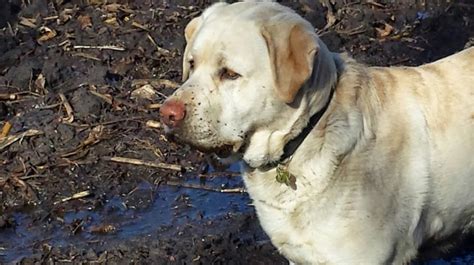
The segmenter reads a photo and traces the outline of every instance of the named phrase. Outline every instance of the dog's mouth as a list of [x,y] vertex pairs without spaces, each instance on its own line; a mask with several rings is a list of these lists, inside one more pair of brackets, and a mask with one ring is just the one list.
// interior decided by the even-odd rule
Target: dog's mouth
[[188,145],[192,148],[204,153],[209,154],[214,153],[220,158],[227,158],[239,151],[241,145],[236,143],[237,144],[224,144],[213,146],[207,146],[196,143],[187,139],[182,138],[170,131],[165,134],[167,139],[171,141],[179,144],[183,144]]

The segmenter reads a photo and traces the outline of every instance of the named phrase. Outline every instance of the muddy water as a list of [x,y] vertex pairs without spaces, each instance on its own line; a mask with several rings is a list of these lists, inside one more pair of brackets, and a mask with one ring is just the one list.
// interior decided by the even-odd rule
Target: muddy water
[[[33,254],[32,250],[40,244],[45,244],[57,247],[63,247],[73,245],[85,245],[89,243],[102,241],[110,243],[133,238],[156,236],[156,234],[165,234],[174,227],[204,220],[213,220],[230,214],[254,211],[249,199],[246,193],[224,193],[197,188],[190,188],[161,185],[157,188],[144,181],[133,191],[141,194],[143,200],[153,200],[151,206],[144,209],[132,209],[127,207],[124,197],[115,197],[107,201],[100,211],[93,211],[86,208],[79,208],[75,211],[65,212],[62,217],[57,217],[53,220],[47,220],[49,216],[43,216],[42,220],[33,219],[32,216],[38,216],[32,212],[18,213],[13,214],[15,221],[15,227],[0,230],[0,263],[14,262]],[[204,182],[199,178],[187,178],[186,183],[195,187],[212,187],[217,190],[244,187],[240,177],[227,177],[217,176]],[[233,165],[229,170],[238,172],[238,165]],[[36,225],[43,220],[45,225]]]

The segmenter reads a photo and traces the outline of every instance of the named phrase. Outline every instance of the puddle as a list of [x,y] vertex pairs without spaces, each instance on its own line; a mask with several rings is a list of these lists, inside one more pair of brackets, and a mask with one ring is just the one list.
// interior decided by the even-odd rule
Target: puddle
[[[144,200],[148,199],[153,201],[150,207],[143,209],[129,209],[122,197],[115,197],[107,201],[99,211],[92,211],[84,209],[73,212],[66,212],[62,217],[49,222],[33,220],[30,213],[17,213],[13,214],[16,224],[15,228],[8,228],[0,230],[0,263],[14,261],[24,256],[32,255],[32,250],[45,243],[58,247],[91,242],[102,240],[109,242],[145,236],[158,235],[181,225],[196,221],[219,218],[229,214],[253,211],[247,193],[223,193],[196,188],[161,185],[155,190],[153,186],[145,182],[140,184],[134,192],[140,192]],[[239,177],[227,177],[217,176],[205,181],[197,177],[186,179],[185,185],[197,187],[204,183],[206,187],[212,187],[218,190],[222,188],[236,188],[243,187],[243,180]],[[238,165],[232,165],[228,171],[238,172]]]

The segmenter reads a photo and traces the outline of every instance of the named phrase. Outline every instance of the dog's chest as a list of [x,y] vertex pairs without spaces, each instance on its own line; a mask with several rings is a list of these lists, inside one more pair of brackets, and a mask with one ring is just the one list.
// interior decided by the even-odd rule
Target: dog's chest
[[300,178],[296,183],[297,187],[295,191],[292,187],[276,181],[276,170],[271,170],[266,172],[256,172],[244,174],[244,179],[249,193],[252,199],[258,215],[260,223],[265,231],[271,239],[273,244],[292,261],[302,263],[318,260],[323,264],[325,261],[322,255],[319,255],[315,248],[318,243],[313,235],[319,233],[312,230],[317,228],[314,217],[309,208],[313,203],[309,202],[311,193]]

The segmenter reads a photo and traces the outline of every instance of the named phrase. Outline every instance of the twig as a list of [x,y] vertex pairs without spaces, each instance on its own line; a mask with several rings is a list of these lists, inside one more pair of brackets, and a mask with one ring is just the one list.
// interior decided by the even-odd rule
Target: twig
[[53,109],[63,104],[59,103],[54,103],[54,104],[37,107],[39,108],[36,108],[40,110]]
[[147,108],[150,109],[157,109],[161,108],[162,104],[158,103],[155,103],[147,105]]
[[176,171],[181,171],[182,169],[181,165],[163,163],[159,162],[147,161],[136,159],[123,157],[119,157],[115,156],[116,157],[103,157],[102,159],[106,161],[110,161],[119,163],[123,163],[137,165],[141,165],[156,168],[166,169]]
[[149,30],[146,26],[142,25],[137,22],[133,21],[131,25],[134,27],[147,31],[149,31]]
[[103,94],[93,90],[89,90],[90,93],[98,97],[107,103],[113,106],[113,107],[117,107],[121,105],[127,107],[143,112],[148,113],[150,112],[146,109],[140,106],[122,99],[114,98],[111,95],[107,94]]
[[366,4],[375,6],[376,7],[384,9],[386,6],[380,3],[376,2],[372,0],[368,0]]
[[177,87],[181,86],[177,83],[171,80],[167,79],[137,79],[132,82],[132,86],[141,86],[149,84],[153,86],[154,88],[158,88],[162,86],[173,89],[179,88]]
[[73,48],[76,49],[92,49],[107,50],[124,51],[126,50],[126,48],[118,46],[108,45],[101,46],[97,46],[79,45],[74,45]]
[[0,140],[0,151],[1,151],[10,145],[19,140],[25,138],[23,137],[28,137],[35,136],[43,134],[43,132],[35,129],[30,129],[26,131],[15,135],[8,136]]
[[65,108],[68,116],[67,118],[62,118],[62,120],[68,123],[72,123],[74,120],[73,110],[71,106],[67,100],[67,99],[63,93],[60,93],[58,94],[61,100],[61,101]]
[[26,180],[36,178],[43,178],[47,177],[46,175],[36,174],[27,176],[19,177],[21,180]]
[[94,95],[98,97],[107,103],[111,105],[113,104],[113,99],[111,95],[107,94],[103,94],[96,91],[90,89],[89,92]]
[[120,105],[124,105],[124,106],[143,112],[148,113],[150,112],[146,109],[140,106],[133,103],[129,102],[128,101],[116,98],[113,98],[113,102],[114,102]]
[[59,201],[58,201],[53,204],[57,204],[61,202],[66,202],[74,199],[78,199],[86,197],[92,194],[91,191],[87,190],[85,191],[84,191],[76,193],[69,197],[64,198]]
[[208,178],[221,177],[219,176],[226,177],[236,177],[241,176],[241,174],[240,172],[224,171],[215,171],[213,172],[206,173],[204,174],[200,174],[198,175],[199,177]]
[[75,123],[67,124],[66,122],[66,125],[68,125],[81,128],[88,128],[97,126],[102,125],[104,126],[113,124],[118,123],[130,121],[138,121],[144,119],[144,117],[140,117],[139,116],[135,117],[125,118],[120,119],[102,122],[100,122],[92,124],[73,124]]
[[391,62],[389,65],[397,65],[410,61],[410,58],[406,57],[407,58],[402,58],[396,61]]
[[65,158],[82,153],[84,153],[84,152],[83,148],[89,146],[94,145],[100,142],[104,133],[104,127],[103,125],[99,125],[92,128],[92,129],[89,133],[86,139],[83,141],[76,147],[73,150],[61,155],[62,158]]
[[96,61],[100,61],[98,62],[102,61],[98,58],[90,54],[80,52],[79,52],[72,53],[72,56],[77,57],[82,57],[88,59],[89,59]]
[[13,100],[17,99],[17,95],[15,94],[4,93],[0,93],[0,100]]
[[158,53],[163,54],[165,55],[170,53],[170,51],[166,49],[160,47],[151,36],[148,32],[147,36],[150,41],[154,44],[158,52]]
[[244,193],[246,192],[245,188],[241,187],[224,189],[225,188],[216,188],[198,184],[182,183],[171,181],[167,181],[166,184],[170,186],[173,186],[185,188],[196,189],[209,191],[223,193]]
[[357,27],[349,30],[344,30],[336,31],[338,34],[351,36],[360,34],[365,32],[366,30],[363,25],[361,25]]

